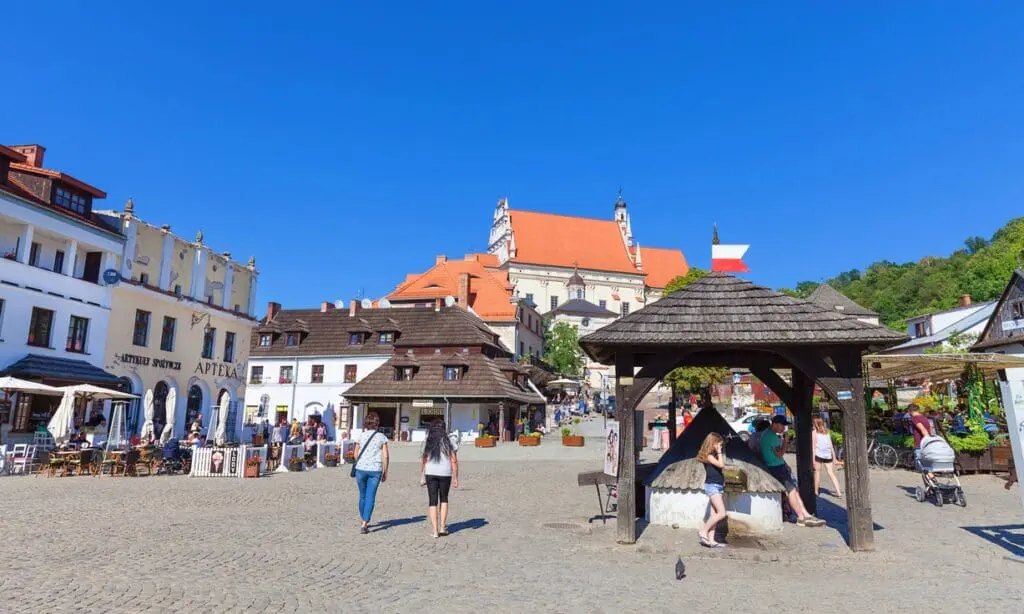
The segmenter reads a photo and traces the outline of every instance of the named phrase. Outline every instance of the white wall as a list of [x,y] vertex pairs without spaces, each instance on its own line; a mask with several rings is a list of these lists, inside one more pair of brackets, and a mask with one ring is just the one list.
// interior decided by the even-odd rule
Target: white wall
[[[383,364],[391,355],[338,356],[332,357],[270,358],[250,357],[244,381],[251,382],[252,367],[263,367],[263,384],[247,383],[244,406],[258,406],[263,395],[269,395],[267,417],[273,422],[278,406],[288,407],[288,420],[296,418],[301,421],[316,409],[322,414],[330,409],[334,415],[345,391],[354,384],[344,382],[344,366],[357,365],[356,378],[357,382]],[[292,366],[294,371],[293,384],[278,384],[281,366]],[[324,383],[311,383],[312,365],[324,365]],[[333,435],[333,418],[331,424],[331,435]]]
[[[509,277],[520,297],[525,298],[527,294],[531,294],[539,312],[543,314],[551,310],[550,301],[552,296],[557,296],[559,305],[570,299],[566,282],[573,273],[573,269],[556,267],[549,267],[516,263],[508,265]],[[643,277],[639,275],[620,274],[604,272],[579,270],[579,274],[585,279],[584,299],[596,305],[602,300],[606,300],[606,308],[615,313],[621,313],[622,302],[629,302],[631,312],[642,308],[645,303],[636,300],[636,296],[645,297]],[[619,294],[619,300],[613,298],[614,292]]]

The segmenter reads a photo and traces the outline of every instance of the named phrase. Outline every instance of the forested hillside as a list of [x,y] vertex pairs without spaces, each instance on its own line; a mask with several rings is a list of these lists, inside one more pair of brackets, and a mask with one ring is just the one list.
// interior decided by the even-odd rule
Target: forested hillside
[[[863,271],[855,269],[842,273],[827,281],[830,285],[861,305],[879,313],[884,324],[902,331],[908,318],[925,313],[956,307],[960,295],[967,294],[976,302],[998,299],[1004,289],[1013,270],[1024,257],[1024,218],[1016,218],[995,233],[989,241],[980,236],[966,239],[963,248],[946,257],[926,257],[917,262],[898,264],[887,261],[875,262]],[[807,297],[819,282],[800,282],[794,290],[783,290],[798,296]]]

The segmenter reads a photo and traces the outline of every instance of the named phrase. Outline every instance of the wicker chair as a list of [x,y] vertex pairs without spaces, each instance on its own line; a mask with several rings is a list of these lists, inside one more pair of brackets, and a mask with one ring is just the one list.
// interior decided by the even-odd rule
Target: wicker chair
[[93,461],[96,450],[90,449],[85,450],[81,450],[78,456],[73,458],[68,461],[68,470],[72,470],[77,469],[80,476],[84,472],[93,473]]
[[48,461],[45,466],[45,470],[47,477],[54,477],[59,469],[63,475],[66,474],[68,463],[67,459],[56,455],[52,452],[50,452]]
[[155,473],[157,458],[156,449],[152,447],[147,447],[138,450],[138,458],[135,467],[136,476],[138,474],[138,470],[144,467],[147,471],[147,476]]

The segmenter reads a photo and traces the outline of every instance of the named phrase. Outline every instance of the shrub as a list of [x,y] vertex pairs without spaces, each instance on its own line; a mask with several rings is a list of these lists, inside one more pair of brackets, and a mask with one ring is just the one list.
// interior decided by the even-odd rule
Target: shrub
[[572,430],[568,427],[563,427],[560,432],[563,437],[567,437],[571,435],[572,434]]
[[980,454],[993,444],[986,433],[972,433],[965,436],[951,436],[948,441],[951,447],[958,453]]
[[835,447],[839,447],[843,445],[843,437],[842,433],[832,430],[830,432],[830,436]]

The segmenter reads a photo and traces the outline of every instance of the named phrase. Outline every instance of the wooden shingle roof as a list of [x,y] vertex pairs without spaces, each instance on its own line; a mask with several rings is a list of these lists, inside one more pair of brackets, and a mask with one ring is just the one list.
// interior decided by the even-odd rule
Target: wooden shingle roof
[[878,316],[878,313],[865,308],[839,292],[827,283],[822,283],[809,295],[808,300],[809,301],[823,307],[843,313],[847,315],[873,317]]
[[615,346],[645,346],[654,350],[683,346],[750,348],[785,345],[808,345],[889,346],[908,339],[905,335],[805,301],[793,298],[725,273],[712,273],[679,290],[582,338],[579,343],[593,359],[604,362],[613,360]]

